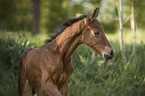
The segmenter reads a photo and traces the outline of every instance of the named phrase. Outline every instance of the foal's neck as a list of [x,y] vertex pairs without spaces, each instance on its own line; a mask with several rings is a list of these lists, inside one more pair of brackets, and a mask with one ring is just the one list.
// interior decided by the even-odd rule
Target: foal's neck
[[73,53],[76,49],[81,43],[80,40],[82,37],[82,32],[86,30],[87,29],[83,29],[85,28],[85,24],[83,20],[81,20],[77,22],[64,30],[64,32],[62,33],[51,42],[49,43],[45,46],[43,47],[48,50],[53,50],[58,54],[60,54],[62,59],[63,59],[64,64],[66,64],[70,58]]
[[81,29],[82,23],[80,23],[84,21],[81,20],[77,22],[71,26],[64,30],[64,32],[59,35],[56,39],[56,42],[59,49],[60,54],[61,53],[64,63],[66,63],[70,58],[73,53],[76,49],[81,43],[80,41],[81,35]]

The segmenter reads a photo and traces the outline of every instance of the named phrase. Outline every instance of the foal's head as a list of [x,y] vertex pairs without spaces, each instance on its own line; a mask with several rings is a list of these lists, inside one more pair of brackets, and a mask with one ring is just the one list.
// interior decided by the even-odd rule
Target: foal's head
[[98,15],[99,11],[99,8],[97,8],[89,15],[87,16],[89,17],[84,18],[85,27],[84,28],[83,27],[84,31],[82,31],[82,37],[81,42],[89,46],[90,47],[98,53],[105,59],[107,60],[113,58],[114,54],[113,50],[104,33],[104,31],[101,25],[98,21],[99,20],[95,19]]

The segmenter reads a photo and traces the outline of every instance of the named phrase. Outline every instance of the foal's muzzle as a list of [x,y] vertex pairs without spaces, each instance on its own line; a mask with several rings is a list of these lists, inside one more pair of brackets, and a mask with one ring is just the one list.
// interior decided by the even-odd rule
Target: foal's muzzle
[[114,51],[112,49],[109,54],[104,54],[104,58],[107,60],[112,59],[114,56]]

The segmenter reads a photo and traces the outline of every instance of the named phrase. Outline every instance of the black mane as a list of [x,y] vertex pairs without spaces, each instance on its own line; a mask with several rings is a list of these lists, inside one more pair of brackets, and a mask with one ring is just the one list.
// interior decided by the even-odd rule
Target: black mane
[[52,37],[44,42],[47,43],[48,43],[55,39],[58,35],[62,33],[65,29],[73,24],[78,21],[83,19],[84,18],[88,16],[88,14],[82,14],[81,16],[72,18],[69,18],[62,22],[59,26],[55,28],[53,33],[52,33],[50,37]]

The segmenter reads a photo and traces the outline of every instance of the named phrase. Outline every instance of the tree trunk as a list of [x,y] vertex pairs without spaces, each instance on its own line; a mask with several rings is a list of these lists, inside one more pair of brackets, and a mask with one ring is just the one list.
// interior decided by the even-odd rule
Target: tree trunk
[[133,47],[132,52],[130,56],[132,57],[133,56],[135,52],[136,40],[136,27],[134,17],[134,5],[133,0],[131,2],[131,27],[133,34],[134,32],[133,43]]
[[31,19],[32,25],[31,23],[32,27],[31,25],[32,30],[32,34],[35,35],[39,33],[39,24],[40,10],[40,0],[31,0],[30,4],[31,14]]
[[120,47],[121,51],[124,61],[127,61],[125,51],[125,47],[123,39],[123,11],[122,4],[122,0],[119,0],[118,3],[118,12],[119,20],[120,30],[119,34],[120,38]]

